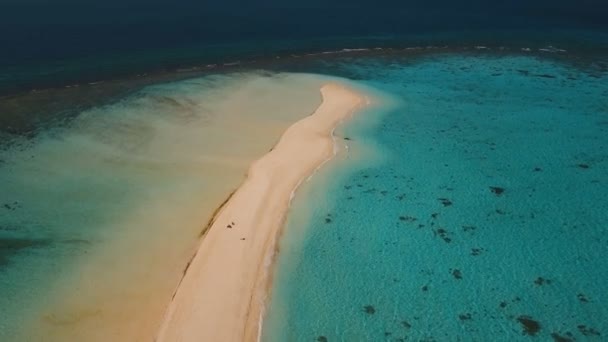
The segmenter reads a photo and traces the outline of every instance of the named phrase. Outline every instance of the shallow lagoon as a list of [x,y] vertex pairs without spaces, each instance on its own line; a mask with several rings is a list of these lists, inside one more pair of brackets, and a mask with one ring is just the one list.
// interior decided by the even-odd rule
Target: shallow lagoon
[[[395,97],[398,102],[362,115],[381,115],[380,123],[366,128],[356,119],[342,130],[352,142],[348,155],[317,175],[297,196],[282,240],[272,297],[265,323],[264,341],[388,341],[525,340],[535,336],[556,341],[601,339],[608,333],[605,285],[608,281],[608,263],[602,255],[608,245],[608,201],[604,198],[608,187],[608,83],[605,71],[589,70],[553,60],[523,55],[500,56],[452,54],[392,61],[368,59],[326,66]],[[379,158],[366,162],[356,157],[359,144],[374,143]]]
[[318,88],[328,80],[316,75],[257,72],[214,75],[145,87],[113,103],[91,108],[29,136],[5,135],[0,153],[0,295],[0,341],[124,341],[149,340],[154,337],[167,306],[214,210],[242,181],[251,162],[267,152],[290,124],[312,113],[322,100]]

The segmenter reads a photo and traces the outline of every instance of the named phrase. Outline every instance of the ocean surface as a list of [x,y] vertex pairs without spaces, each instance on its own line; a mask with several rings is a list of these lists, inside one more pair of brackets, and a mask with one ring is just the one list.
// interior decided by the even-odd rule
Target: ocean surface
[[608,74],[605,58],[586,65],[521,52],[508,54],[477,53],[435,54],[430,56],[356,59],[324,65],[327,69],[376,90],[378,104],[362,112],[336,134],[350,145],[348,152],[314,177],[296,196],[280,245],[272,293],[264,325],[263,341],[523,341],[536,339],[546,341],[603,341],[608,334],[608,263],[605,256],[608,245]]

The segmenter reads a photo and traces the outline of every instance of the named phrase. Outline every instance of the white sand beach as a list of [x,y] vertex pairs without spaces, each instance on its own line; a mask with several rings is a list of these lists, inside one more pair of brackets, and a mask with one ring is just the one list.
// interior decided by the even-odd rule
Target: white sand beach
[[269,284],[269,272],[278,237],[284,222],[292,195],[298,185],[335,154],[334,142],[332,133],[336,126],[365,104],[365,96],[336,83],[330,83],[321,88],[323,100],[318,109],[311,115],[295,123],[287,129],[276,146],[268,153],[251,165],[246,180],[216,213],[167,310],[166,315],[156,341],[255,341],[258,337]]

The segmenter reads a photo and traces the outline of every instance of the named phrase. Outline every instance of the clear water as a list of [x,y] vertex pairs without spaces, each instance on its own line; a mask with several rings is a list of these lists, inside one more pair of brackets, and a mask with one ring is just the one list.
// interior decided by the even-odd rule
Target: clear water
[[[328,66],[392,97],[391,104],[364,112],[340,132],[351,139],[348,155],[317,175],[296,197],[281,244],[273,290],[263,336],[265,341],[521,341],[535,337],[541,340],[605,340],[608,333],[608,263],[604,255],[608,245],[608,75],[603,71],[584,70],[565,63],[527,56],[442,55],[420,59],[354,60],[340,65]],[[377,158],[358,158],[363,148],[371,144]],[[364,124],[374,116],[375,125]]]

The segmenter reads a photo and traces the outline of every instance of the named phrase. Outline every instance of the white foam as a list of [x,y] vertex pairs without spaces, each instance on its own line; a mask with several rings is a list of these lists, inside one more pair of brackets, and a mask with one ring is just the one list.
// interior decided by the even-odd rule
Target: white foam
[[340,51],[347,52],[357,52],[364,51],[368,51],[371,49],[365,48],[345,48]]

